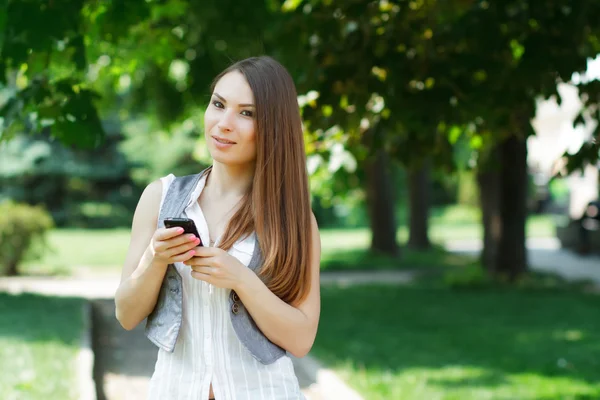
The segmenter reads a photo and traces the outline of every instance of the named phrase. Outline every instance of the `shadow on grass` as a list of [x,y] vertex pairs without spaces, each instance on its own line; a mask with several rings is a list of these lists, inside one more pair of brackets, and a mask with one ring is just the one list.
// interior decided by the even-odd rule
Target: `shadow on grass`
[[60,342],[70,345],[79,346],[83,324],[82,305],[84,300],[77,298],[52,297],[30,294],[13,295],[5,293],[0,293],[0,339],[8,338],[38,342]]
[[486,371],[476,376],[456,379],[456,378],[428,378],[428,384],[449,389],[455,388],[476,387],[495,387],[507,384],[508,381],[505,375],[501,373],[492,371]]
[[[377,371],[376,376],[388,376],[383,384],[378,378],[365,378],[362,389],[386,386],[389,393],[409,392],[407,377],[424,380],[427,386],[438,393],[459,394],[474,388],[503,391],[496,398],[506,398],[507,389],[515,390],[530,385],[552,385],[554,389],[542,388],[539,397],[522,397],[527,399],[600,398],[600,321],[597,317],[600,297],[571,290],[549,289],[524,290],[504,288],[488,288],[484,290],[457,290],[420,284],[410,287],[368,286],[344,288],[327,287],[322,289],[322,309],[319,330],[313,351],[315,355],[331,366],[354,365],[356,383],[360,381],[361,371]],[[475,375],[465,373],[472,370],[478,371]],[[544,390],[554,390],[548,397]]]
[[120,376],[119,380],[112,378],[113,393],[126,393],[135,392],[140,399],[148,388],[143,384],[137,387],[135,383],[127,381],[126,377],[142,378],[148,380],[152,375],[157,357],[158,349],[145,336],[144,332],[145,322],[141,323],[131,331],[127,331],[121,327],[115,316],[115,304],[113,300],[93,300],[92,305],[93,328],[92,333],[92,344],[95,355],[94,375],[98,400],[106,400],[105,385],[109,376]]
[[35,399],[58,400],[75,398],[76,388],[75,362],[83,330],[82,299],[47,297],[29,294],[19,295],[0,294],[0,372],[0,399]]
[[422,251],[403,248],[401,256],[397,258],[363,249],[331,251],[324,251],[321,260],[321,269],[325,271],[354,270],[354,271],[383,270],[404,270],[420,268],[437,268],[461,266],[469,265],[475,262],[474,258],[470,256],[457,254],[448,252],[439,246],[433,246],[430,250]]

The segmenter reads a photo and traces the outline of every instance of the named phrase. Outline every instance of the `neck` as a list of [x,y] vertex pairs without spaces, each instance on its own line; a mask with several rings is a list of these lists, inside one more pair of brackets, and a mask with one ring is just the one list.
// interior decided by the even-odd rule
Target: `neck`
[[213,195],[220,197],[227,196],[242,196],[246,194],[253,180],[254,170],[253,166],[243,165],[227,165],[214,161],[213,166],[207,181],[207,187]]

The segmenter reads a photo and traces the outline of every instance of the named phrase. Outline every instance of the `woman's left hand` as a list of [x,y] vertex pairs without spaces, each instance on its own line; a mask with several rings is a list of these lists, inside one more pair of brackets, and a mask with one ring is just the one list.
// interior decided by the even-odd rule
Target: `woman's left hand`
[[192,268],[191,276],[196,279],[204,281],[217,287],[235,290],[244,279],[243,276],[248,272],[248,268],[244,265],[236,258],[224,250],[216,247],[195,247],[195,256],[183,263],[188,265]]

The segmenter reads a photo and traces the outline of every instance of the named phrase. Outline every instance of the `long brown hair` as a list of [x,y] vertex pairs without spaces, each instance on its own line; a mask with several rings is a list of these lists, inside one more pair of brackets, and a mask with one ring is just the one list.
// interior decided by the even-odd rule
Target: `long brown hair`
[[296,89],[290,74],[280,63],[266,56],[248,58],[233,64],[216,77],[211,88],[212,93],[217,82],[226,74],[233,71],[239,71],[244,75],[253,93],[256,110],[256,140],[257,152],[253,182],[235,214],[230,221],[223,237],[221,248],[228,249],[240,238],[255,230],[264,260],[259,275],[274,294],[289,304],[295,304],[306,298],[310,285],[311,212],[304,141]]

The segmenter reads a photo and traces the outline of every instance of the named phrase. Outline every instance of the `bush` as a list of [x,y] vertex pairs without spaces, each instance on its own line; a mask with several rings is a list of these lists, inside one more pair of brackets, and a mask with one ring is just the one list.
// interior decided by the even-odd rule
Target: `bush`
[[25,256],[32,257],[40,256],[37,252],[46,248],[46,243],[45,238],[46,232],[54,227],[54,222],[48,212],[42,206],[32,206],[24,204],[15,203],[11,201],[0,202],[0,275],[17,275],[18,271],[18,265],[24,260]]
[[446,286],[453,288],[461,288],[466,289],[481,288],[489,286],[492,282],[482,266],[476,263],[457,270],[455,269],[444,274],[443,281]]

